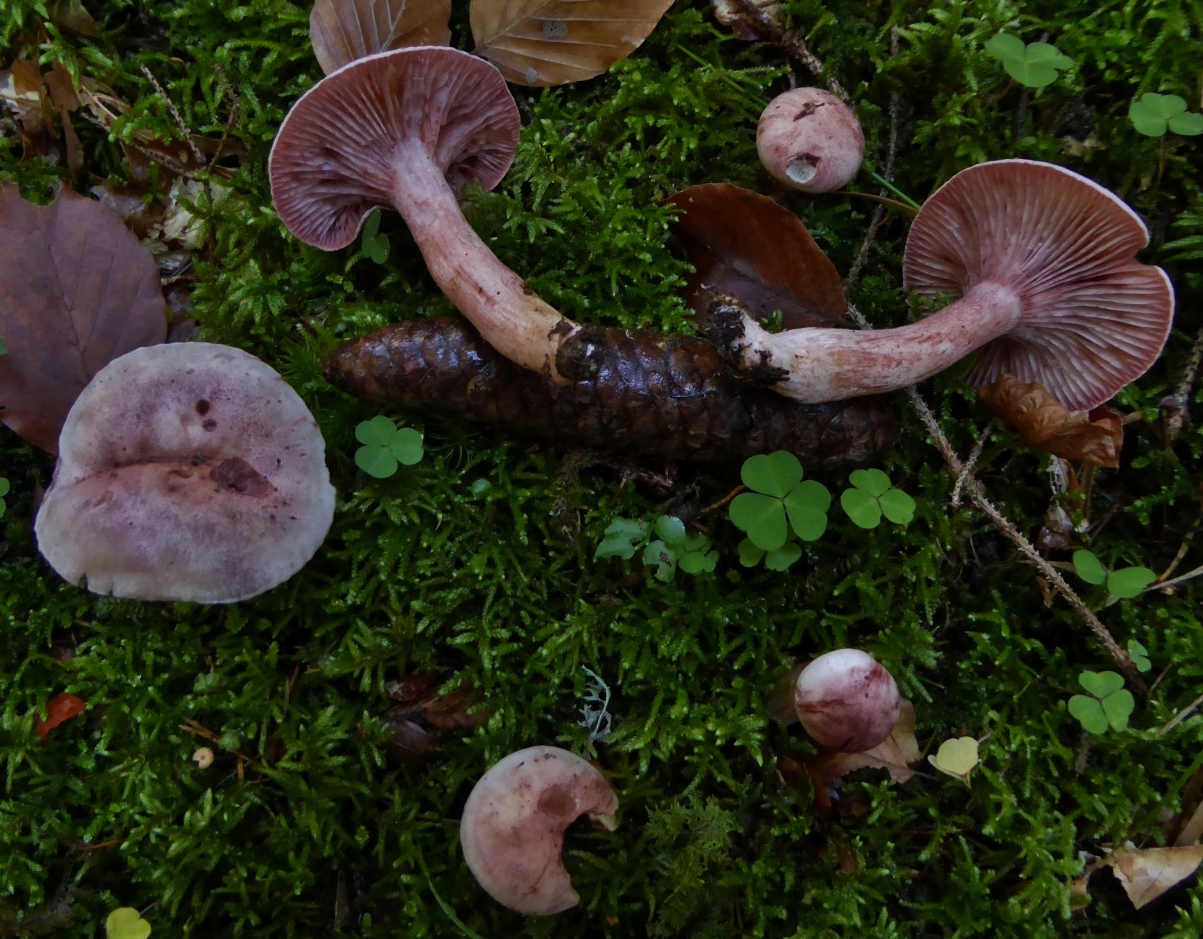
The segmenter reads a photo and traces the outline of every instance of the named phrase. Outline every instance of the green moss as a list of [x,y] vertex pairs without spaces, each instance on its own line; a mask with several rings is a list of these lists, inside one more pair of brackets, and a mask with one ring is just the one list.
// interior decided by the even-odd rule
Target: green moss
[[[211,221],[213,245],[197,262],[190,295],[205,338],[246,347],[280,369],[313,409],[327,440],[339,502],[334,528],[317,558],[286,585],[231,609],[100,600],[58,582],[38,558],[27,520],[53,463],[9,435],[0,439],[0,460],[11,483],[0,560],[0,934],[74,884],[72,935],[96,934],[112,907],[137,906],[161,934],[241,936],[419,936],[463,935],[442,904],[480,936],[795,936],[1197,936],[1203,929],[1203,895],[1193,881],[1139,914],[1101,871],[1085,913],[1071,913],[1070,885],[1090,855],[1124,843],[1161,844],[1199,766],[1202,718],[1157,731],[1199,693],[1203,636],[1196,582],[1100,611],[1117,638],[1144,642],[1161,679],[1126,731],[1084,742],[1065,706],[1081,671],[1112,666],[1085,626],[1058,600],[1047,606],[1036,577],[979,513],[948,505],[953,486],[917,421],[903,413],[904,438],[886,470],[920,504],[913,524],[862,531],[840,516],[787,575],[738,567],[738,533],[718,512],[703,518],[721,560],[717,573],[658,584],[638,561],[593,558],[609,521],[663,512],[656,498],[601,467],[571,472],[561,452],[425,415],[408,416],[425,431],[425,460],[377,482],[354,469],[354,427],[376,411],[332,390],[320,379],[319,353],[386,321],[449,311],[395,215],[381,223],[393,246],[387,265],[309,250],[287,235],[272,211],[264,166],[285,109],[320,75],[306,42],[307,6],[277,0],[91,3],[103,30],[86,38],[50,28],[38,49],[46,5],[19,0],[0,11],[0,48],[101,79],[134,107],[109,133],[79,120],[90,176],[127,178],[118,142],[143,129],[169,140],[179,129],[139,67],[149,67],[192,131],[218,137],[227,125],[246,149],[226,200],[197,208]],[[1144,139],[1127,124],[1127,101],[1150,89],[1197,100],[1200,35],[1187,7],[1171,2],[915,4],[791,1],[786,5],[809,46],[856,96],[875,166],[885,167],[893,93],[899,94],[898,186],[920,200],[957,169],[983,159],[1018,156],[1059,161],[1123,192],[1154,232],[1147,260],[1166,265],[1179,291],[1179,320],[1163,361],[1119,400],[1145,418],[1129,426],[1123,470],[1094,476],[1089,545],[1105,561],[1166,569],[1198,521],[1203,431],[1189,427],[1169,450],[1157,438],[1157,402],[1174,388],[1200,321],[1198,140]],[[731,39],[696,0],[678,3],[636,55],[596,80],[552,91],[518,90],[527,118],[517,163],[497,193],[470,193],[468,215],[499,255],[563,310],[586,322],[690,330],[678,292],[687,268],[670,243],[661,199],[688,184],[728,180],[768,192],[752,136],[760,103],[786,86],[792,69],[778,50]],[[504,752],[541,742],[594,753],[623,799],[615,834],[573,828],[566,859],[584,903],[552,921],[525,920],[488,902],[459,859],[454,823],[473,780]],[[810,745],[765,716],[764,701],[791,662],[846,643],[866,647],[889,666],[916,707],[923,746],[962,734],[987,738],[970,786],[929,774],[894,787],[869,770],[849,778],[835,814],[816,812],[809,787],[786,784],[777,760],[804,758]],[[482,727],[448,734],[429,769],[397,768],[384,759],[386,682],[414,672],[477,691]],[[1034,537],[1051,499],[1041,459],[994,430],[982,456],[983,478],[1004,511]],[[875,203],[864,198],[784,196],[844,272],[856,256]],[[878,325],[907,319],[899,275],[906,223],[889,218],[851,299]],[[1076,65],[1039,94],[1013,87],[982,44],[999,31],[1052,40]],[[960,453],[970,449],[986,419],[955,373],[924,386]],[[43,202],[65,170],[22,157],[14,137],[0,135],[0,174]],[[587,666],[612,688],[613,733],[592,745],[579,721]],[[680,499],[703,507],[738,484],[738,469],[677,468]],[[64,691],[85,697],[90,710],[39,741],[33,727],[47,698]],[[217,756],[204,770],[190,757],[202,745]],[[1192,541],[1179,571],[1201,564]]]

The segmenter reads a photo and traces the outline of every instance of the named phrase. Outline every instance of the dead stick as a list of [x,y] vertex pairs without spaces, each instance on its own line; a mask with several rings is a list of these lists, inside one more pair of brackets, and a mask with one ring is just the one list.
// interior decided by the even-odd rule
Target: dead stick
[[815,77],[826,81],[829,90],[845,101],[850,101],[848,93],[834,76],[824,76],[826,68],[822,60],[812,53],[796,31],[788,29],[783,23],[749,0],[731,0],[738,11],[775,45],[779,46],[808,69]]

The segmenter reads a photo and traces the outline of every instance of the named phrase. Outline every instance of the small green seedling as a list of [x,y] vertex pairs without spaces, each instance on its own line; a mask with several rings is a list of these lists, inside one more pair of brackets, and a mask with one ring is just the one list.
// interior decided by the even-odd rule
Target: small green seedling
[[1187,102],[1178,95],[1165,95],[1154,93],[1147,93],[1132,101],[1129,108],[1129,117],[1138,133],[1151,137],[1162,137],[1169,131],[1182,136],[1195,136],[1203,133],[1203,114],[1187,111]]
[[984,48],[991,55],[1002,62],[1008,75],[1018,83],[1027,87],[1037,89],[1045,87],[1057,79],[1060,71],[1072,67],[1073,61],[1059,52],[1055,46],[1042,42],[1026,44],[1018,37],[1000,33],[985,43]]
[[928,756],[929,762],[940,771],[968,782],[970,773],[979,761],[979,751],[978,742],[975,738],[965,736],[946,740],[940,746],[936,754]]
[[701,533],[689,534],[680,518],[665,515],[657,517],[650,525],[642,521],[618,518],[611,522],[595,552],[595,558],[620,557],[629,561],[642,546],[642,559],[645,564],[654,568],[654,576],[663,582],[673,581],[677,568],[691,575],[712,572],[717,564],[718,552],[710,550],[710,539]]
[[1073,552],[1073,564],[1075,571],[1081,579],[1092,585],[1104,585],[1110,597],[1125,599],[1135,597],[1156,580],[1156,574],[1150,569],[1143,567],[1131,567],[1109,572],[1093,552],[1084,549]]
[[607,528],[601,541],[595,551],[595,558],[619,557],[627,561],[633,557],[637,548],[646,542],[649,529],[647,523],[629,519],[619,518],[612,521]]
[[411,465],[418,463],[424,455],[422,434],[413,428],[398,428],[391,418],[379,415],[369,420],[362,422],[356,427],[356,438],[363,445],[356,451],[355,458],[356,465],[365,472],[377,478],[386,478],[395,474],[400,464]]
[[1081,724],[1085,730],[1093,734],[1102,734],[1110,728],[1120,732],[1127,729],[1130,716],[1134,710],[1135,702],[1133,695],[1123,687],[1124,679],[1120,674],[1110,671],[1101,672],[1085,671],[1079,675],[1079,682],[1089,695],[1073,695],[1068,702],[1068,710]]
[[894,488],[887,475],[879,469],[854,470],[848,478],[853,488],[843,491],[840,501],[845,512],[853,523],[862,528],[871,529],[879,525],[883,516],[896,524],[907,524],[913,520],[916,507],[915,500],[906,493]]
[[777,551],[785,545],[791,529],[803,541],[817,540],[827,528],[827,513],[831,500],[830,492],[821,483],[803,479],[803,467],[793,454],[783,451],[753,456],[744,462],[741,472],[742,482],[752,491],[740,494],[731,503],[728,514],[732,522],[747,534],[749,542],[764,552]]
[[0,477],[0,518],[6,513],[7,506],[4,498],[10,491],[11,485],[8,478]]
[[106,939],[147,939],[152,930],[150,923],[141,917],[137,909],[127,907],[114,909],[108,916],[105,923]]
[[379,230],[382,214],[379,209],[370,213],[361,230],[361,252],[377,264],[384,264],[388,258],[390,246],[388,236],[379,234]]
[[1148,656],[1148,650],[1139,641],[1132,639],[1127,644],[1127,650],[1135,668],[1139,672],[1143,673],[1151,670],[1152,664]]

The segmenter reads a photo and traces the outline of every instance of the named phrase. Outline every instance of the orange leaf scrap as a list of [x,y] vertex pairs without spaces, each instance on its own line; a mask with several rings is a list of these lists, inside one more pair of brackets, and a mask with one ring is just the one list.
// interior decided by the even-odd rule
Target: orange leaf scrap
[[34,731],[44,744],[48,739],[50,731],[69,720],[81,714],[86,710],[87,705],[83,698],[76,695],[63,693],[52,697],[47,703],[46,708],[47,716],[43,719],[39,718],[35,723]]

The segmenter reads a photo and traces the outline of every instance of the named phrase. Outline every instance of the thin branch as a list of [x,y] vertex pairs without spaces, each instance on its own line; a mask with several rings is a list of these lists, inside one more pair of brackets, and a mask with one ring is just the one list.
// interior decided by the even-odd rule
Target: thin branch
[[848,93],[834,76],[826,75],[826,66],[808,47],[796,31],[787,28],[783,23],[750,0],[730,0],[731,3],[748,22],[754,27],[755,31],[766,37],[768,41],[781,48],[791,57],[801,64],[817,78],[825,82],[830,91],[845,101],[851,101]]

